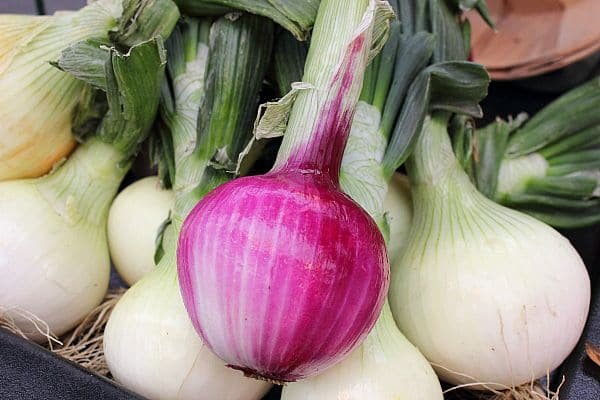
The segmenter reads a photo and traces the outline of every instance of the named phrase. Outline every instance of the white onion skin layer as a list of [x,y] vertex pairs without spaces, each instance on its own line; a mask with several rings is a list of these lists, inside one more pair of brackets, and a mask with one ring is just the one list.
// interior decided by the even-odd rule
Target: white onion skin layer
[[157,233],[161,225],[167,218],[174,201],[174,196],[172,191],[161,188],[158,177],[152,176],[136,181],[127,187],[117,195],[110,208],[108,222],[108,238],[111,257],[116,270],[130,287],[143,276],[155,268],[154,257]]
[[229,368],[204,345],[194,329],[185,310],[179,289],[174,258],[169,262],[163,257],[159,266],[141,279],[124,294],[113,311],[104,333],[104,352],[111,373],[118,382],[151,400],[258,400],[271,388],[269,383],[244,377],[241,372]]
[[588,312],[590,297],[590,281],[583,262],[568,240],[546,224],[526,215],[499,205],[487,199],[474,188],[454,157],[444,125],[429,120],[410,164],[414,214],[408,245],[403,256],[393,267],[390,302],[395,319],[407,338],[419,348],[433,365],[441,378],[453,384],[480,383],[497,388],[518,386],[545,375],[559,365],[574,347],[582,331]]
[[284,386],[281,400],[331,400],[335,399],[354,400],[443,400],[443,395],[437,376],[425,358],[401,333],[396,326],[386,301],[381,315],[373,329],[363,343],[342,361],[319,375]]
[[394,173],[389,183],[388,191],[384,201],[384,207],[386,214],[389,227],[388,256],[390,260],[390,264],[393,264],[400,258],[407,243],[412,219],[412,200],[409,180],[407,176],[399,173]]

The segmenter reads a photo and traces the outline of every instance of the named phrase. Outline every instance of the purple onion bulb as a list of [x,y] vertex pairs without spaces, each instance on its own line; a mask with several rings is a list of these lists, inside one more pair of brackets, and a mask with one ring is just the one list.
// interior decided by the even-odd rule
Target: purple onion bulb
[[374,324],[381,308],[389,281],[389,267],[383,239],[376,225],[366,213],[329,180],[318,175],[285,170],[261,176],[240,178],[221,186],[204,198],[189,215],[181,231],[178,252],[179,279],[186,308],[196,329],[210,349],[230,366],[251,375],[263,377],[274,381],[289,382],[315,374],[339,361],[363,340]]
[[[290,382],[316,374],[339,361],[363,341],[379,316],[389,284],[389,265],[384,240],[376,224],[366,212],[340,190],[338,182],[341,160],[360,90],[370,48],[375,3],[363,0],[351,3],[339,1],[322,2],[305,70],[305,79],[320,88],[305,91],[296,98],[275,167],[268,174],[237,179],[219,187],[204,197],[189,214],[180,233],[178,252],[178,274],[184,303],[194,326],[208,347],[231,367],[250,375],[278,382]],[[316,56],[311,58],[310,52],[329,55],[326,65]],[[335,31],[323,28],[335,23],[345,28]]]

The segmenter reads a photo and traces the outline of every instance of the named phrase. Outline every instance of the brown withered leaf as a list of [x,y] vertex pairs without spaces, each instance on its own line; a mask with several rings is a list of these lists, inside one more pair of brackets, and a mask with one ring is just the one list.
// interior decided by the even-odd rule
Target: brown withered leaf
[[587,355],[593,362],[599,366],[600,366],[600,348],[588,342],[588,343],[585,344],[585,350]]

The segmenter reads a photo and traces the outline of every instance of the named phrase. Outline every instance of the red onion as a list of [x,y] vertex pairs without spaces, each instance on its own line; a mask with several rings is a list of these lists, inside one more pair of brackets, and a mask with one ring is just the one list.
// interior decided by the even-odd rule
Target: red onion
[[[365,338],[379,315],[389,283],[389,267],[384,241],[376,225],[366,212],[340,190],[338,180],[341,159],[361,86],[364,71],[371,48],[374,20],[388,22],[379,14],[387,3],[374,0],[359,0],[351,4],[338,0],[324,0],[320,7],[304,78],[316,88],[300,93],[294,105],[278,159],[272,171],[262,176],[240,178],[221,186],[203,198],[187,217],[180,235],[178,253],[178,273],[183,299],[194,326],[210,349],[230,366],[249,375],[282,382],[292,381],[316,374],[340,360]],[[329,55],[320,60],[314,54]]]

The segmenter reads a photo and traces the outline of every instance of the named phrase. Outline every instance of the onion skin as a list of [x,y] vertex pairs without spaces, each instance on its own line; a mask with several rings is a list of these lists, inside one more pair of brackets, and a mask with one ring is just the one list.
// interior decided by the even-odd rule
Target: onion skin
[[108,287],[110,271],[110,264],[106,234],[106,222],[110,204],[127,169],[118,165],[124,156],[119,151],[95,138],[91,138],[74,152],[66,163],[51,174],[35,179],[9,181],[0,183],[0,270],[3,277],[0,281],[0,306],[9,309],[8,314],[15,318],[18,326],[31,340],[41,341],[45,339],[28,318],[19,318],[22,312],[30,313],[43,321],[54,335],[60,336],[72,328],[102,301]]
[[506,388],[528,383],[550,372],[564,360],[574,347],[584,327],[590,300],[590,281],[582,260],[566,238],[549,226],[529,216],[494,203],[477,191],[454,157],[444,124],[439,121],[428,121],[408,167],[411,178],[414,212],[409,242],[403,256],[393,267],[390,294],[390,304],[396,321],[409,340],[417,346],[434,366],[441,378],[452,384],[484,383],[493,388]]
[[185,222],[179,238],[178,257],[178,270],[184,303],[194,326],[210,349],[232,367],[276,381],[289,382],[315,374],[336,363],[363,340],[376,321],[389,283],[389,268],[383,237],[370,217],[326,177],[298,171],[282,171],[261,176],[241,178],[221,186],[206,196],[192,211]]
[[394,173],[390,181],[387,193],[384,202],[384,206],[386,213],[389,226],[388,256],[390,260],[390,265],[394,265],[397,260],[401,257],[408,241],[410,228],[412,221],[413,211],[410,184],[407,176],[399,173]]

